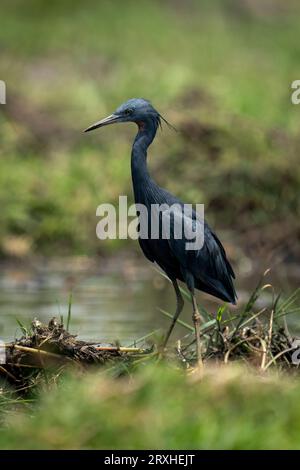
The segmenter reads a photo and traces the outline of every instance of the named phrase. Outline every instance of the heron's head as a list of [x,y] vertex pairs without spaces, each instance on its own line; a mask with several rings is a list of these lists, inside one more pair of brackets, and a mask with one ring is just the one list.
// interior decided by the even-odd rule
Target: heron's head
[[127,101],[117,108],[115,112],[107,117],[95,123],[88,127],[85,131],[86,132],[105,126],[116,123],[125,122],[134,122],[141,128],[145,127],[148,123],[157,127],[160,125],[160,119],[164,119],[162,117],[155,109],[149,101],[141,98],[134,98]]

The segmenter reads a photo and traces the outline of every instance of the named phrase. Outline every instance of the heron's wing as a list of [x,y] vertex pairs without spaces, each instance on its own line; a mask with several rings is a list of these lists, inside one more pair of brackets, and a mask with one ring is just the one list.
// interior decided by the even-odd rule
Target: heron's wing
[[[170,248],[178,260],[183,270],[187,270],[193,274],[194,278],[199,280],[203,284],[214,290],[230,301],[234,302],[236,297],[232,279],[234,273],[227,259],[225,251],[220,241],[214,233],[204,221],[199,219],[195,213],[191,216],[187,215],[182,211],[172,211],[171,215],[166,212],[166,217],[170,216],[170,236],[168,240]],[[202,243],[201,248],[192,249],[188,249],[188,244],[192,241],[192,235],[197,233],[198,238]],[[183,222],[185,229],[182,238],[179,239],[174,236],[175,227],[179,225]]]
[[226,264],[226,268],[227,268],[229,273],[231,276],[231,277],[235,279],[235,274],[227,258],[226,253],[223,246],[215,233],[209,228],[210,235],[211,235],[214,241],[217,245],[220,251],[220,253],[222,256],[222,257]]
[[[173,205],[163,212],[162,221],[163,222],[162,231],[164,236],[168,241],[171,249],[183,268],[187,268],[191,261],[202,247],[204,242],[204,223],[197,218],[193,212],[189,216],[184,212],[183,207]],[[192,248],[191,243],[194,243],[197,235],[198,238],[200,234],[197,251],[188,249]]]

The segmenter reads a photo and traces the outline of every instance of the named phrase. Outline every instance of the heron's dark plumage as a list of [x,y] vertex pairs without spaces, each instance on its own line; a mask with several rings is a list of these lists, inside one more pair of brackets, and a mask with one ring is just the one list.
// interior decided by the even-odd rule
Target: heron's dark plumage
[[[163,239],[154,240],[150,238],[138,240],[145,255],[150,261],[155,262],[162,268],[171,279],[178,279],[187,283],[187,275],[191,275],[194,280],[194,287],[198,289],[228,302],[235,303],[236,295],[232,279],[236,277],[228,260],[224,249],[219,239],[204,221],[204,244],[200,250],[186,250],[185,246],[188,241],[184,238],[167,240]],[[149,175],[146,162],[148,148],[155,136],[160,121],[158,113],[152,117],[146,117],[147,121],[140,128],[133,145],[131,160],[132,176],[135,202],[143,204],[150,209],[151,204],[166,204],[170,206],[174,204],[184,205],[181,201],[162,188],[157,185]]]
[[[219,239],[204,220],[201,220],[196,212],[187,213],[182,210],[183,203],[164,189],[159,187],[149,175],[147,165],[147,150],[154,138],[162,120],[166,121],[153,107],[149,101],[142,99],[131,99],[119,107],[113,114],[89,127],[86,131],[88,131],[114,123],[121,122],[135,122],[138,126],[138,132],[133,144],[131,156],[131,167],[134,195],[138,213],[140,203],[148,209],[146,217],[140,214],[139,218],[140,226],[148,227],[148,237],[140,237],[139,242],[145,256],[152,262],[156,262],[165,272],[172,282],[176,293],[177,305],[173,320],[164,342],[165,346],[183,306],[183,299],[176,280],[185,282],[190,292],[193,305],[193,318],[195,329],[198,363],[202,366],[201,351],[200,328],[201,317],[199,313],[194,293],[195,288],[212,295],[224,301],[234,303],[236,299],[236,294],[233,283],[235,276],[224,249]],[[151,209],[155,204],[160,206],[164,204],[168,207],[178,206],[176,210],[166,209],[160,214],[163,219],[169,218],[171,228],[169,237],[164,237],[160,230],[158,238],[150,237],[151,223]],[[193,229],[193,233],[204,233],[204,239],[202,247],[196,250],[186,249],[186,243],[192,241],[186,237],[184,232],[182,237],[176,238],[174,229],[175,221],[177,217]]]

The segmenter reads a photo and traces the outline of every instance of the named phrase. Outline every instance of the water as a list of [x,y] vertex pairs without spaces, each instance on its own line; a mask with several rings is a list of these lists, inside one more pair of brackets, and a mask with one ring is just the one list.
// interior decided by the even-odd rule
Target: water
[[[162,334],[168,327],[170,320],[159,312],[158,308],[173,312],[175,307],[175,298],[172,286],[156,270],[153,265],[142,259],[136,259],[131,255],[116,259],[112,258],[94,261],[83,258],[69,260],[43,261],[27,264],[6,264],[1,267],[0,282],[0,338],[8,341],[21,334],[16,319],[27,325],[35,316],[46,323],[54,316],[67,318],[69,297],[72,290],[72,307],[71,332],[83,339],[108,342],[118,340],[123,344],[128,344],[156,329],[160,329]],[[245,302],[260,276],[244,264],[238,268],[239,279],[237,284],[240,304]],[[278,288],[293,290],[299,283],[299,271],[290,279],[287,275],[288,270],[281,266],[279,274],[274,276],[272,280]],[[200,294],[201,303],[212,312],[216,312],[221,303],[211,297]],[[181,319],[191,324],[191,309],[187,301]],[[269,303],[271,299],[271,292],[266,291],[259,301],[262,306]],[[187,330],[177,325],[174,337],[181,337]],[[300,331],[298,315],[292,321],[294,329]]]
[[125,344],[131,343],[136,339],[158,328],[167,328],[168,321],[158,312],[158,307],[165,309],[174,307],[174,299],[171,285],[147,263],[130,263],[125,261],[107,260],[103,261],[104,267],[100,268],[94,266],[84,260],[73,262],[56,263],[28,265],[14,265],[2,266],[0,280],[0,337],[6,340],[20,334],[16,319],[27,325],[35,316],[46,323],[52,316],[67,318],[69,297],[72,290],[71,325],[71,332],[78,334],[83,340],[111,341],[118,340]]

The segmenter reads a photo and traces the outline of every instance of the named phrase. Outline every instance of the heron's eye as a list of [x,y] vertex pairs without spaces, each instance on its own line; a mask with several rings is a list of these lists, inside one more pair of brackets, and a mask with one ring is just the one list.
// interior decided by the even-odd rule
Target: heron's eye
[[124,112],[125,115],[131,115],[133,113],[133,109],[131,108],[127,108]]

